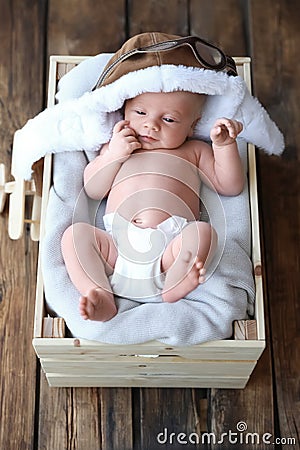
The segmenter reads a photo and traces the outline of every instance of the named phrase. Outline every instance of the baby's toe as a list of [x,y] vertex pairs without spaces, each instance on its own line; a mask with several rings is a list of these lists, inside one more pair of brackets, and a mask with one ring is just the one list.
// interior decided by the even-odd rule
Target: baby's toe
[[203,266],[199,271],[200,276],[205,276],[206,274],[206,270]]
[[200,270],[201,269],[202,269],[204,264],[202,263],[204,262],[200,261],[197,257],[196,263],[195,261],[196,268]]

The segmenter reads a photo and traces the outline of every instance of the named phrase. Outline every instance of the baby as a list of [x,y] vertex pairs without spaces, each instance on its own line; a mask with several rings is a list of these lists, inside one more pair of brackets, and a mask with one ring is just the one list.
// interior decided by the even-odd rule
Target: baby
[[105,231],[84,223],[75,223],[66,230],[62,239],[62,252],[69,276],[81,295],[79,306],[81,316],[85,319],[100,321],[110,320],[117,312],[114,294],[132,299],[141,297],[150,298],[161,294],[163,302],[177,302],[205,281],[205,272],[214,254],[217,243],[217,234],[210,224],[198,220],[200,216],[199,195],[201,180],[222,195],[238,195],[244,187],[244,173],[235,138],[242,130],[242,124],[238,121],[222,118],[216,121],[210,133],[212,145],[192,138],[195,125],[200,118],[206,95],[182,91],[171,92],[144,93],[126,101],[124,107],[124,119],[115,125],[111,141],[104,145],[100,153],[86,168],[84,174],[84,187],[88,196],[99,201],[107,196],[106,213],[104,219]]

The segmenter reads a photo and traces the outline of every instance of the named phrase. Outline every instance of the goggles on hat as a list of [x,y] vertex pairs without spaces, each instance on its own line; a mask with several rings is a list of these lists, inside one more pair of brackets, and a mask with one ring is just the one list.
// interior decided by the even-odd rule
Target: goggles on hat
[[237,76],[237,71],[234,59],[226,55],[225,55],[223,51],[217,47],[196,36],[180,37],[179,39],[168,40],[143,47],[133,49],[123,54],[108,67],[104,71],[99,78],[94,88],[95,90],[100,86],[115,67],[122,62],[134,55],[139,54],[155,52],[163,52],[175,49],[186,45],[190,47],[196,59],[204,68],[219,71],[223,71],[230,75]]

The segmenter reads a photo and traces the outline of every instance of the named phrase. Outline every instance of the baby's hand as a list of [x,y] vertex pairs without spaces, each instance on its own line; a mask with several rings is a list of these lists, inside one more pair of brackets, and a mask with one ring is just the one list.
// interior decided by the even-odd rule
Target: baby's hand
[[131,155],[137,149],[141,148],[141,144],[137,139],[136,134],[134,130],[128,126],[130,121],[121,120],[114,126],[113,130],[113,134],[111,139],[109,143],[109,151],[113,152],[115,156],[122,157],[127,157]]
[[224,118],[219,118],[215,123],[212,129],[211,128],[210,136],[213,143],[218,146],[223,146],[231,144],[235,141],[238,134],[242,131],[243,127],[242,123],[236,120]]

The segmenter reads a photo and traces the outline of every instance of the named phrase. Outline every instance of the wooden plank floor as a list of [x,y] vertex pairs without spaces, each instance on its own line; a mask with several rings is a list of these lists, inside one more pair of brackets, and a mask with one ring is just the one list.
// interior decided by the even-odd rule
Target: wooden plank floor
[[[7,206],[0,219],[1,245],[0,254],[0,450],[40,449],[53,450],[71,449],[86,450],[105,450],[201,448],[205,449],[256,448],[300,449],[300,417],[299,379],[300,375],[300,311],[299,306],[300,202],[299,185],[300,133],[299,120],[300,88],[299,84],[300,6],[298,0],[126,0],[12,0],[0,0],[0,161],[10,165],[13,132],[45,107],[46,80],[49,54],[92,55],[117,49],[127,37],[143,31],[159,30],[175,34],[196,34],[220,44],[230,54],[236,56],[251,56],[253,60],[253,85],[255,93],[284,133],[287,149],[281,158],[265,156],[260,151],[258,161],[258,177],[263,238],[266,303],[267,348],[245,390],[163,389],[95,389],[49,389],[32,349],[35,279],[38,246],[30,240],[28,230],[19,242],[10,241],[7,235]],[[260,445],[244,444],[236,433],[238,422],[260,438]],[[196,436],[205,430],[215,434],[207,437],[205,445],[194,445]],[[181,432],[192,438],[189,444],[178,443],[175,439],[186,440]],[[228,433],[220,443],[222,433]]]

